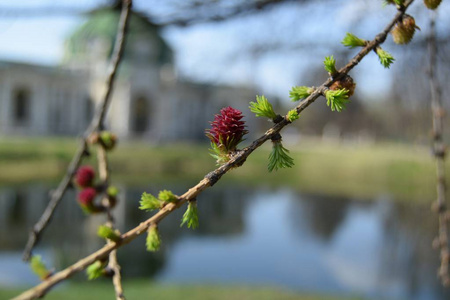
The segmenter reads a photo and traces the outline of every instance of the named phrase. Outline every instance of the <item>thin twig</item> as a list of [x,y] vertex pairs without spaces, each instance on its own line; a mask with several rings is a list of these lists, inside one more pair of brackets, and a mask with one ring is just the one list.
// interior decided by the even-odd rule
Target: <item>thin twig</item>
[[[203,6],[207,5],[210,7],[199,7],[199,3],[195,1],[191,6],[180,7],[179,11],[184,11],[183,15],[169,14],[163,18],[155,16],[145,15],[145,17],[153,23],[161,27],[168,26],[187,26],[201,23],[218,22],[229,20],[241,16],[261,12],[281,4],[295,1],[307,3],[311,1],[301,0],[262,0],[258,1],[243,1],[231,7],[224,9],[223,4],[218,1],[208,1],[202,4]],[[45,6],[29,8],[5,6],[0,7],[0,14],[2,19],[17,18],[32,18],[68,16],[86,16],[92,14],[93,11],[102,9],[104,5],[97,6],[87,9],[80,9],[80,7],[72,6],[74,7],[62,6],[57,7],[53,6]],[[192,15],[192,13],[185,14],[187,9],[190,12],[195,12],[195,15],[186,17],[186,15]],[[207,14],[204,13],[206,10]]]
[[39,220],[33,227],[29,234],[29,236],[23,255],[23,260],[28,262],[31,257],[34,246],[38,243],[41,234],[50,221],[54,212],[65,193],[69,187],[71,187],[72,178],[74,174],[79,166],[84,156],[88,155],[88,149],[86,140],[82,138],[81,144],[77,152],[73,158],[69,166],[65,175],[55,191],[52,191],[50,195],[50,200],[46,208],[41,216]]
[[[116,298],[116,300],[126,300],[124,293],[122,284],[121,279],[121,268],[118,262],[117,257],[117,250],[110,251],[109,257],[108,264],[107,268],[112,271],[113,275],[112,280],[114,287]],[[103,185],[106,189],[109,185],[109,166],[105,148],[100,143],[97,147],[98,167],[99,173],[99,177],[101,181],[102,187]],[[114,230],[115,228],[115,222],[111,211],[112,207],[111,201],[107,194],[105,190],[105,195],[102,200],[102,203],[105,208],[105,212],[107,216],[107,225]],[[108,244],[112,243],[112,241],[107,239]]]
[[[122,284],[121,279],[121,268],[118,262],[117,257],[117,250],[113,250],[109,255],[109,259],[108,268],[112,270],[114,274],[112,279],[115,291],[116,299],[117,300],[126,300],[124,293]],[[108,243],[112,243],[109,240]]]
[[448,240],[448,212],[446,208],[446,195],[445,172],[445,156],[446,148],[443,139],[444,120],[443,120],[445,111],[442,105],[442,95],[440,85],[436,77],[437,57],[436,34],[436,28],[435,23],[437,11],[432,11],[430,21],[430,30],[428,43],[429,47],[429,77],[431,97],[431,106],[433,125],[433,153],[435,158],[437,179],[436,183],[437,191],[437,198],[435,203],[436,210],[438,214],[439,224],[439,233],[437,239],[437,244],[440,250],[440,256],[441,262],[438,274],[444,286],[450,286],[449,265],[450,254]]
[[[196,185],[180,196],[176,202],[169,203],[162,208],[151,217],[126,233],[122,234],[120,241],[107,244],[100,249],[63,270],[54,274],[46,280],[38,285],[24,292],[12,300],[34,299],[43,295],[51,288],[58,283],[85,269],[88,266],[97,260],[105,258],[110,253],[114,250],[124,245],[129,243],[138,236],[146,232],[151,225],[157,224],[168,215],[188,201],[195,199],[199,194],[209,187],[213,186],[225,173],[234,168],[241,166],[252,152],[290,123],[285,119],[272,127],[262,136],[256,140],[249,146],[241,150],[226,163],[208,174]],[[397,21],[402,17],[406,10],[414,0],[408,0],[395,16],[386,28],[371,41],[344,67],[339,70],[340,76],[345,75],[354,67],[371,51],[384,42],[388,34]],[[339,78],[339,76],[334,78],[330,78],[299,104],[296,108],[299,113],[302,111],[319,97],[326,88]]]
[[90,125],[81,140],[81,144],[73,158],[65,175],[58,186],[55,192],[51,194],[49,203],[38,221],[33,227],[29,234],[28,240],[24,250],[23,257],[23,261],[29,261],[33,249],[38,242],[43,231],[50,221],[59,203],[67,190],[71,185],[72,178],[82,160],[88,153],[87,138],[92,132],[103,129],[103,125],[107,109],[111,100],[111,94],[113,89],[118,67],[123,55],[128,21],[132,3],[132,0],[123,0],[123,4],[116,41],[114,46],[114,50],[106,81],[106,91],[100,106],[95,115]]

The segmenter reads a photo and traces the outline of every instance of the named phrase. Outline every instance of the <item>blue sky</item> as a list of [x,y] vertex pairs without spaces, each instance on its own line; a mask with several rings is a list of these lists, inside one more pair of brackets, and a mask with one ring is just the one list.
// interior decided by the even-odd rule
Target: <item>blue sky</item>
[[[236,19],[226,23],[199,25],[186,29],[172,28],[164,30],[163,34],[176,51],[176,61],[180,75],[197,80],[233,84],[251,84],[261,93],[287,98],[289,87],[301,84],[307,74],[303,73],[311,66],[320,66],[324,56],[333,54],[332,49],[311,47],[292,51],[275,51],[261,56],[257,59],[243,51],[253,44],[264,45],[274,41],[289,44],[290,38],[294,36],[306,42],[335,45],[339,48],[339,42],[348,30],[364,38],[372,38],[384,25],[396,11],[391,7],[381,9],[380,2],[371,0],[356,2],[352,1],[336,0],[335,8],[331,14],[327,6],[315,3],[302,8],[292,5],[253,17]],[[34,18],[20,17],[2,18],[2,7],[30,8],[37,7],[55,7],[55,1],[43,0],[17,0],[13,1],[0,1],[0,59],[22,61],[50,65],[56,65],[62,57],[64,40],[84,19],[79,16],[58,16]],[[391,70],[385,70],[379,65],[375,55],[370,55],[353,73],[363,94],[370,98],[375,92],[379,95],[387,92],[390,82]],[[77,1],[59,0],[56,5],[88,9],[104,2],[81,0]],[[135,8],[148,11],[149,1],[135,1]],[[386,49],[396,54],[396,46],[389,42]],[[448,4],[444,11],[448,11]]]

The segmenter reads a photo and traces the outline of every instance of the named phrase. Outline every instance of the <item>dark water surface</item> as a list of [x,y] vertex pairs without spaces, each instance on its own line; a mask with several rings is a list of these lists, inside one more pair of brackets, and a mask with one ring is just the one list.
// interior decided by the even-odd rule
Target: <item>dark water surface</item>
[[[442,289],[437,279],[438,253],[431,248],[431,242],[436,233],[437,222],[427,205],[395,203],[387,195],[368,200],[340,198],[301,194],[289,189],[250,189],[220,185],[201,194],[198,202],[200,227],[194,231],[179,227],[182,209],[171,215],[159,225],[164,246],[158,254],[145,252],[145,236],[118,250],[119,259],[125,277],[147,277],[159,282],[209,284],[270,285],[301,291],[360,296],[371,299],[450,299],[450,292]],[[26,241],[28,230],[39,217],[45,206],[49,187],[41,184],[31,184],[26,186],[0,188],[0,285],[36,284],[38,280],[21,260],[21,253]],[[103,241],[96,236],[96,229],[104,220],[103,216],[85,218],[74,201],[74,193],[69,193],[62,203],[36,252],[41,255],[48,264],[60,269],[102,246]],[[133,188],[121,187],[121,201],[115,212],[118,226],[123,233],[151,215],[137,209],[141,191],[158,193],[150,187]],[[177,193],[183,192],[188,186],[167,186]]]

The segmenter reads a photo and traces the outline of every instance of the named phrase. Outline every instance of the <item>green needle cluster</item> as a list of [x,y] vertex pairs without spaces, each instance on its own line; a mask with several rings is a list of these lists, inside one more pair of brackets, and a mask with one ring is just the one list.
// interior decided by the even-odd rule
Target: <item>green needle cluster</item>
[[326,71],[332,75],[337,73],[336,66],[335,67],[336,61],[333,55],[332,55],[328,57],[325,57],[324,63],[324,67]]
[[289,150],[283,147],[281,141],[274,141],[273,144],[272,152],[270,153],[269,158],[268,168],[269,172],[272,172],[273,170],[277,171],[278,169],[285,168],[291,168],[294,164],[294,160],[289,155]]
[[314,90],[314,88],[305,86],[294,86],[296,87],[292,87],[291,91],[289,92],[289,96],[292,102],[297,101],[308,97]]
[[341,89],[337,90],[328,90],[325,94],[327,101],[327,106],[329,106],[330,107],[332,111],[336,111],[340,112],[344,109],[346,104],[350,101],[348,98],[348,90],[346,89]]
[[366,45],[367,41],[359,38],[356,36],[350,33],[346,33],[346,35],[342,41],[341,43],[345,46],[350,48],[352,49],[358,47],[363,47]]
[[181,227],[185,224],[187,224],[187,227],[190,228],[194,229],[198,227],[199,226],[198,213],[197,208],[196,201],[190,201],[188,205],[188,207],[182,218],[182,221],[180,227]]
[[377,47],[375,50],[379,58],[381,64],[386,68],[390,68],[390,66],[394,61],[395,60],[393,56],[389,53],[381,48],[382,47]]
[[257,102],[250,102],[250,106],[249,107],[251,112],[256,113],[254,114],[258,117],[266,117],[270,119],[275,119],[277,116],[273,109],[272,105],[264,95],[262,96],[256,96],[256,98]]

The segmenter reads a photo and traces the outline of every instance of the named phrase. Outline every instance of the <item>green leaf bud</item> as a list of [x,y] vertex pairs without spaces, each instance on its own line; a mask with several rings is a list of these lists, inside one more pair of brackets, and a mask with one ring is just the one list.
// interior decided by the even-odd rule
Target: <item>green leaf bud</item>
[[292,102],[297,101],[301,99],[307,98],[310,94],[314,92],[314,88],[313,87],[301,86],[294,86],[296,87],[292,87],[291,92],[290,90],[289,94]]
[[327,100],[327,106],[329,106],[330,107],[332,111],[336,111],[340,112],[345,108],[345,104],[349,102],[348,97],[348,90],[346,89],[339,89],[337,90],[330,90],[326,91],[325,95]]
[[52,272],[48,270],[43,261],[40,255],[33,255],[30,260],[30,266],[32,271],[42,280],[44,280],[51,276]]
[[104,262],[97,260],[86,268],[86,274],[88,278],[88,280],[93,280],[98,278],[104,275],[105,273],[104,269],[106,266],[106,262]]
[[115,147],[117,140],[117,136],[114,134],[108,131],[102,131],[99,136],[99,141],[101,145],[106,149],[104,150],[111,150]]
[[404,0],[385,0],[383,3],[384,6],[392,4],[395,5],[402,6],[404,4]]
[[188,207],[185,213],[184,213],[180,227],[181,227],[186,223],[188,228],[196,229],[199,225],[197,206],[196,201],[189,201]]
[[324,67],[327,72],[332,76],[337,73],[336,66],[335,67],[336,61],[333,55],[332,55],[328,57],[325,57],[324,63]]
[[155,197],[151,194],[144,192],[141,197],[139,209],[147,211],[150,211],[161,208],[162,203]]
[[287,115],[287,120],[290,122],[292,122],[298,119],[299,119],[299,115],[296,109],[292,109],[294,110],[290,110]]
[[107,195],[111,197],[117,197],[117,196],[119,193],[119,189],[115,186],[111,186],[113,185],[109,186],[108,185],[107,191]]
[[277,116],[273,109],[272,105],[264,95],[260,96],[257,95],[256,98],[257,102],[250,102],[250,106],[249,107],[251,112],[255,113],[256,117],[266,117],[270,119],[275,119]]
[[99,226],[97,233],[99,237],[106,239],[112,240],[112,241],[116,242],[120,241],[121,237],[120,238],[120,233],[118,230],[114,230],[110,227],[105,225],[100,225],[102,226]]
[[352,49],[358,47],[363,47],[366,45],[367,41],[359,38],[356,36],[350,33],[346,33],[346,35],[342,41],[341,43],[345,46],[350,48]]
[[177,201],[178,198],[170,191],[166,190],[163,190],[159,192],[158,199],[164,202],[173,202]]
[[394,58],[391,54],[384,50],[380,47],[377,47],[375,50],[379,58],[380,62],[385,68],[389,68],[392,63],[393,63],[395,59]]
[[160,249],[161,241],[157,225],[151,225],[148,231],[146,241],[146,245],[147,251],[154,252],[159,250]]

